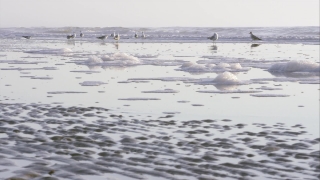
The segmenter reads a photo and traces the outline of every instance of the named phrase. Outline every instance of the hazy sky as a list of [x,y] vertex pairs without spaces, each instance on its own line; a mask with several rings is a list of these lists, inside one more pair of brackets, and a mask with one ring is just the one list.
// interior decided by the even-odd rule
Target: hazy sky
[[40,26],[51,27],[74,26],[81,27],[112,27],[116,26],[127,27],[165,27],[172,26],[195,27],[225,27],[240,26],[245,27],[262,26],[319,26],[319,0],[111,0],[10,0],[0,0],[0,27],[36,27]]

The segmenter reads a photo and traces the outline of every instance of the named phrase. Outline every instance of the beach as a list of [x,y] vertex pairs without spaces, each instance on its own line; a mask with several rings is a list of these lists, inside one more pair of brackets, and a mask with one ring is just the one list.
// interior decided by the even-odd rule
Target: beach
[[189,32],[178,37],[169,34],[161,36],[157,30],[146,31],[147,39],[134,39],[127,33],[122,40],[116,41],[110,38],[103,41],[95,38],[95,32],[84,31],[86,39],[77,38],[69,40],[57,36],[63,34],[60,30],[49,30],[54,36],[26,39],[11,35],[0,37],[0,179],[113,179],[202,179],[319,179],[319,171],[319,45],[315,39],[297,36],[291,41],[283,37],[275,38],[270,42],[266,41],[252,42],[246,39],[246,35],[237,38],[230,36],[213,43],[202,34],[198,36],[188,36]]

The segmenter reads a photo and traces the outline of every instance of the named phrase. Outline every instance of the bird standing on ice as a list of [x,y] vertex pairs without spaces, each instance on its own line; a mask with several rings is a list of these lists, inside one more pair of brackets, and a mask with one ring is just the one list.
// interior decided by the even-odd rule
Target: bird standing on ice
[[83,37],[84,35],[80,30],[80,37]]
[[252,40],[263,40],[254,35],[253,34],[252,32],[248,33],[250,34]]
[[143,31],[142,30],[142,34],[141,37],[144,38],[145,38],[145,35]]
[[218,40],[218,34],[216,33],[214,33],[213,36],[207,38],[209,39],[213,41],[213,42],[217,40]]
[[136,31],[134,37],[137,38],[138,38],[138,33],[137,35]]

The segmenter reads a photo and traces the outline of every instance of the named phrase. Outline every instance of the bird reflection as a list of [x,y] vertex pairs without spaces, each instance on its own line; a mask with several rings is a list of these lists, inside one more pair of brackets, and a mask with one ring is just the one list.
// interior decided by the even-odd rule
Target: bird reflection
[[260,46],[262,44],[251,44],[251,48],[254,48]]
[[209,50],[213,52],[211,53],[217,53],[218,47],[218,46],[213,44],[212,46],[209,46]]
[[119,43],[114,43],[116,49],[118,50],[119,48]]
[[70,40],[66,42],[68,43],[66,44],[71,45],[75,46],[76,44],[74,40]]

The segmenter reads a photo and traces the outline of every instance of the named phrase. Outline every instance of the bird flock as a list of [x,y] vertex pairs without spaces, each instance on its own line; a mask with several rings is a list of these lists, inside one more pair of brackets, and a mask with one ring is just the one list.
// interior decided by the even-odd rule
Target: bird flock
[[[115,32],[111,34],[110,37],[112,37],[114,40],[119,41],[120,39],[120,37],[119,32],[117,35]],[[108,35],[104,35],[96,37],[97,39],[104,40],[108,38]],[[76,38],[76,33],[74,33],[70,35],[67,35],[67,39],[72,39]],[[146,34],[145,36],[144,32],[142,32],[141,37],[142,38],[146,38]],[[81,38],[85,36],[84,35],[80,30],[80,36]],[[135,33],[134,37],[137,38],[139,37],[137,33],[135,31]],[[26,38],[29,39],[30,39],[31,36],[21,36]],[[30,38],[27,38],[28,37]]]
[[[218,34],[219,33],[213,32],[215,33],[211,36],[206,39],[209,39],[213,41],[213,42],[217,41],[219,37]],[[250,33],[250,37],[252,41],[258,41],[262,40],[262,39],[256,36],[251,32]],[[115,32],[110,35],[114,40],[118,41],[120,40],[120,36],[118,32],[117,35]],[[108,38],[108,35],[104,35],[96,37],[97,39],[104,40]],[[67,35],[67,39],[72,39],[76,38],[76,33],[74,33],[70,35]],[[142,30],[141,37],[142,38],[146,38],[146,36],[144,32]],[[30,36],[21,36],[26,39],[30,39],[32,37]],[[80,36],[81,38],[85,36],[84,35],[81,30],[80,32]],[[139,38],[139,36],[136,31],[134,37],[135,38]]]

